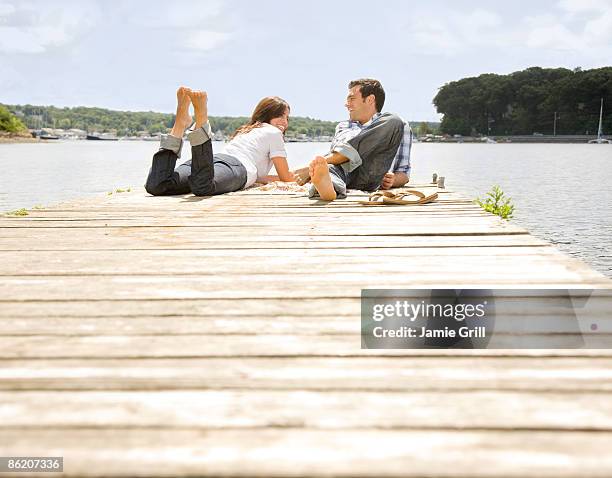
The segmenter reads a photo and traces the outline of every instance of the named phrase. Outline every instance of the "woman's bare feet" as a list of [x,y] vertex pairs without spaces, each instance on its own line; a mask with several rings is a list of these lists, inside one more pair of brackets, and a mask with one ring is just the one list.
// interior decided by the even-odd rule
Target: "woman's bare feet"
[[207,94],[205,91],[197,91],[189,90],[189,96],[194,107],[195,121],[196,119],[195,128],[199,128],[208,121]]
[[170,134],[175,137],[182,138],[186,129],[188,128],[192,121],[189,111],[190,98],[189,95],[190,89],[182,86],[177,89],[177,106],[175,122]]
[[325,158],[318,155],[315,159],[310,162],[309,167],[309,172],[312,183],[317,190],[321,199],[327,201],[331,201],[335,200],[337,195],[332,183],[328,164]]

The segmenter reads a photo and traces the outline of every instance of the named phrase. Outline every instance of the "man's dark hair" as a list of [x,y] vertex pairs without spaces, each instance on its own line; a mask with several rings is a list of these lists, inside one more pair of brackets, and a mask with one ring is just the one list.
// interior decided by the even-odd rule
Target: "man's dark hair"
[[374,94],[375,98],[376,110],[380,113],[382,109],[385,101],[385,93],[383,88],[381,84],[378,80],[367,78],[354,80],[349,83],[349,89],[359,85],[361,94],[364,99],[370,95]]

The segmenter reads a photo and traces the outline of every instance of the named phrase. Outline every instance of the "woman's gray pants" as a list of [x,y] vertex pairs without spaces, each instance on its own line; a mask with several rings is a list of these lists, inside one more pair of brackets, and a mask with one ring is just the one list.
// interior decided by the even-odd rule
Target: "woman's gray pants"
[[145,188],[148,193],[156,196],[161,195],[175,195],[192,193],[198,196],[211,196],[239,190],[243,188],[247,179],[247,171],[243,164],[235,157],[223,154],[213,154],[210,127],[208,123],[203,127],[189,133],[188,138],[191,144],[192,159],[176,167],[176,161],[180,156],[183,140],[169,135],[164,135],[161,142],[160,149],[153,157],[152,165],[146,181]]

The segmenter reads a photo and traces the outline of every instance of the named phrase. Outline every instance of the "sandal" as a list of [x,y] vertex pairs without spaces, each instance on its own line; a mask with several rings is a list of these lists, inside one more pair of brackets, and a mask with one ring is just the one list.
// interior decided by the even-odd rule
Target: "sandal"
[[358,201],[358,203],[363,205],[370,206],[385,206],[384,199],[389,198],[395,196],[395,194],[389,191],[380,190],[382,191],[377,191],[369,195],[368,201]]
[[[402,190],[399,191],[391,197],[386,196],[383,200],[383,203],[387,204],[402,205],[415,205],[426,204],[435,201],[438,197],[438,193],[434,193],[428,196],[424,193],[420,191],[416,190]],[[410,196],[411,195],[417,196],[420,199],[414,200],[408,200],[402,199],[406,196]]]
[[[388,191],[376,191],[370,195],[368,201],[359,201],[360,204],[370,206],[397,205],[417,205],[426,204],[435,201],[438,197],[438,193],[434,193],[428,196],[423,192],[416,190],[401,190],[395,193]],[[413,195],[420,199],[415,200],[406,200],[402,198]]]

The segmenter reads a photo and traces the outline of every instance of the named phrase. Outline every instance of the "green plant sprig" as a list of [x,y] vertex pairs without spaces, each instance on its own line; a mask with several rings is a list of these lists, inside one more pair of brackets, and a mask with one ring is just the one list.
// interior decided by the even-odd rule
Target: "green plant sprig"
[[505,194],[498,185],[494,185],[491,190],[486,194],[485,198],[479,198],[475,199],[475,203],[481,207],[486,211],[496,215],[506,220],[512,219],[515,207],[510,197],[506,197]]

